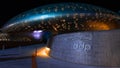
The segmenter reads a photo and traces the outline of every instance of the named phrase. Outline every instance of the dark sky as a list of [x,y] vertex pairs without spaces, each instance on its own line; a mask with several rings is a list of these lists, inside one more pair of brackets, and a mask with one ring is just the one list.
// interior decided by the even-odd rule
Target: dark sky
[[15,16],[21,13],[22,12],[29,10],[36,7],[44,5],[53,3],[68,2],[75,2],[86,3],[98,6],[105,8],[107,8],[113,11],[118,12],[120,9],[119,5],[120,7],[120,0],[62,0],[64,1],[58,0],[1,0],[0,3],[0,27],[4,24],[10,19]]

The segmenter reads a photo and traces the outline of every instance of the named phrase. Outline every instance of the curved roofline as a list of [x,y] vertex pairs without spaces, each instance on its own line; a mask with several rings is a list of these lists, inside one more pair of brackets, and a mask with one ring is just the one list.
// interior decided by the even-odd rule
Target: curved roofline
[[[68,16],[72,15],[70,16],[72,17],[68,17],[73,21],[75,19],[71,19],[76,14],[78,15],[79,19],[83,19],[79,17],[83,14],[85,15],[82,17],[89,17],[90,19],[90,15],[95,15],[93,16],[96,20],[97,18],[95,17],[99,16],[98,18],[102,19],[101,18],[101,16],[107,20],[106,18],[118,19],[117,18],[117,16],[119,20],[120,16],[116,13],[111,11],[104,8],[98,7],[93,5],[81,3],[74,3],[68,2],[70,3],[59,3],[46,5],[38,7],[22,13],[14,17],[4,25],[2,29],[4,30],[2,31],[5,31],[9,29],[9,28],[14,30],[16,29],[17,31],[16,27],[18,28],[17,26],[21,24],[20,29],[21,28],[25,28],[26,27],[22,27],[22,24],[27,25],[29,23],[30,25],[34,23],[32,22],[39,22],[39,25],[43,19],[45,21],[47,19],[53,19],[55,21],[56,18],[60,19],[59,20],[63,18],[67,19],[68,18],[67,15],[68,14],[70,15]],[[52,28],[53,23],[54,24],[53,22],[51,26],[51,28],[55,29],[54,28],[53,26]],[[79,27],[84,27],[80,25],[79,25]],[[119,24],[118,21],[117,24]],[[47,25],[49,25],[48,22]],[[62,24],[61,22],[60,26]],[[105,24],[100,24],[103,25]],[[87,14],[88,12],[88,16]],[[98,24],[97,25],[98,27]]]
[[[29,12],[33,12],[33,14],[35,14],[34,10],[45,8],[49,6],[53,6],[54,7],[56,5],[61,6],[65,4],[66,5],[73,4],[74,5],[78,5],[78,4],[86,7],[86,5],[90,6],[94,8],[98,8],[102,9],[106,11],[110,11],[109,12],[114,14],[117,15],[118,15],[118,14],[112,11],[105,8],[100,7],[90,4],[81,3],[75,2],[60,2],[62,3],[57,3],[53,4],[55,3],[51,4],[45,5],[37,7],[33,9],[31,9],[27,11],[21,13],[17,15],[11,19],[4,25],[2,26],[4,27],[13,23],[15,22],[12,22],[14,20],[15,21],[16,18],[21,20],[20,18],[22,17],[19,18],[19,16],[23,15],[22,14],[29,14]],[[24,19],[26,18],[22,18]],[[26,16],[28,15],[25,15]],[[24,15],[23,16],[24,17]]]

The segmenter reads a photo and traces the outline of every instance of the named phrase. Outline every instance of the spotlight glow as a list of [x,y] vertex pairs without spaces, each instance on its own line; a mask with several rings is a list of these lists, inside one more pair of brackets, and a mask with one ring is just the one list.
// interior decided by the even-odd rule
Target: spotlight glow
[[40,39],[42,35],[43,30],[42,32],[42,30],[35,30],[35,32],[34,30],[32,34],[35,39]]
[[37,56],[43,57],[44,58],[48,58],[49,56],[50,50],[51,49],[47,47],[44,47],[40,48],[37,52]]

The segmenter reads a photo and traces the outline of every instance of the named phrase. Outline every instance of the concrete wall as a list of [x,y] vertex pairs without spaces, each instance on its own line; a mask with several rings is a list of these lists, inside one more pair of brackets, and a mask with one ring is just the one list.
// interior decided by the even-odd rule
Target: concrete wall
[[80,32],[64,34],[58,35],[53,38],[52,46],[51,47],[51,51],[50,55],[54,58],[69,62],[81,64],[94,65],[111,66],[120,66],[120,30],[111,30],[107,31],[98,31],[84,32]]

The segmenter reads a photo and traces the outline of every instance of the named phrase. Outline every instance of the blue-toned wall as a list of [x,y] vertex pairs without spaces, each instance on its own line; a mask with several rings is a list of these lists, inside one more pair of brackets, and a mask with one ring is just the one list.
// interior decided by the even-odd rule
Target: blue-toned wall
[[120,30],[112,30],[108,31],[94,31],[90,32],[90,31],[85,32],[81,32],[65,34],[58,35],[53,38],[53,42],[51,46],[51,51],[50,55],[54,58],[69,62],[80,64],[94,65],[111,66],[120,66]]

